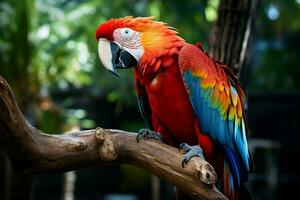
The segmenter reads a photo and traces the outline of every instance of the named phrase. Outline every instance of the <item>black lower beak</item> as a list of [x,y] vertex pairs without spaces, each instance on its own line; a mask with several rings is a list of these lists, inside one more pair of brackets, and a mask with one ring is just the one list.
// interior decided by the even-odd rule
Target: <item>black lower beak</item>
[[122,68],[124,69],[133,67],[137,65],[137,61],[133,55],[132,55],[127,51],[123,49],[117,44],[113,42],[111,42],[110,45],[112,56],[112,60],[111,60],[114,67],[115,68]]
[[100,38],[98,42],[98,52],[100,60],[104,67],[112,73],[117,76],[120,76],[117,71],[116,69],[119,68],[123,68],[123,69],[132,67],[137,66],[138,62],[134,55],[130,51],[130,49],[124,48],[121,47],[117,42],[113,42],[105,39],[104,38]]

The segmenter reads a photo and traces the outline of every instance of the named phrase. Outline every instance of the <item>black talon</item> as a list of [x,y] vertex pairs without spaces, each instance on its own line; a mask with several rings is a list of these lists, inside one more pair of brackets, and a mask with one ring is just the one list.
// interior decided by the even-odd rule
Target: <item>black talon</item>
[[188,163],[187,162],[193,157],[197,157],[196,156],[201,158],[204,159],[203,152],[202,148],[201,147],[197,145],[193,146],[191,146],[185,143],[183,143],[179,145],[179,151],[182,150],[185,152],[184,157],[183,155],[182,166],[184,169],[184,165]]
[[149,129],[140,129],[137,135],[136,140],[139,144],[140,139],[142,138],[144,140],[150,138],[160,141],[162,141],[162,137],[161,137],[160,133],[153,131]]
[[187,163],[186,158],[183,158],[182,163],[182,168],[184,168],[184,165]]

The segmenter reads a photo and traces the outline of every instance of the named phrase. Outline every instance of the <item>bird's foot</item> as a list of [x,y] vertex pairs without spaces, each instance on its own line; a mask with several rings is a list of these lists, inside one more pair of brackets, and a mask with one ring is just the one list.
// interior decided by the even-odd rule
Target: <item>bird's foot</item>
[[162,141],[162,137],[160,133],[158,132],[153,131],[149,129],[140,129],[138,133],[136,139],[138,143],[140,140],[141,139],[145,139],[143,140],[151,138],[159,141]]
[[179,152],[180,150],[183,151],[185,153],[183,157],[182,163],[182,167],[184,167],[185,163],[186,165],[188,161],[193,157],[199,157],[203,159],[205,159],[203,155],[203,151],[201,147],[199,145],[191,146],[186,143],[181,143],[179,146]]

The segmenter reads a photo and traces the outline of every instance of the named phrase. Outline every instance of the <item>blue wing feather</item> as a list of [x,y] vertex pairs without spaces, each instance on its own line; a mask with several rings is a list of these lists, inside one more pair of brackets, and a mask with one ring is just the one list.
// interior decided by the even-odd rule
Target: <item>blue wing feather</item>
[[234,189],[234,181],[238,187],[242,180],[247,177],[250,167],[250,157],[247,146],[245,120],[242,106],[243,96],[243,92],[237,79],[228,67],[215,61],[202,51],[193,45],[186,44],[180,51],[179,56],[179,67],[183,80],[186,84],[187,91],[189,95],[190,101],[198,120],[201,131],[205,134],[209,135],[212,140],[219,144],[224,153],[224,170],[223,172],[226,184],[230,189]]
[[[205,133],[209,134],[212,139],[219,142],[222,146],[224,152],[228,159],[236,180],[239,186],[242,173],[242,167],[243,163],[248,172],[249,170],[249,160],[248,149],[246,140],[245,136],[246,132],[245,128],[244,119],[242,119],[240,125],[236,115],[233,120],[229,120],[229,108],[227,111],[227,118],[223,119],[220,114],[221,106],[215,99],[212,103],[212,97],[214,92],[214,88],[207,88],[205,89],[201,88],[201,79],[197,77],[192,74],[191,70],[187,70],[189,71],[182,72],[183,78],[186,83],[189,91],[189,95],[192,106],[197,116],[201,130]],[[237,93],[236,89],[231,86],[230,92]]]

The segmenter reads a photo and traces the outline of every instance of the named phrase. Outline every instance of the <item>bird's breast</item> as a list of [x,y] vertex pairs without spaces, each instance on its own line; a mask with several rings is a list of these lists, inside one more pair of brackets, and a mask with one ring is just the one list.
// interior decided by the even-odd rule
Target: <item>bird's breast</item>
[[164,68],[159,71],[154,78],[147,83],[146,88],[152,113],[159,117],[159,121],[172,133],[170,133],[179,143],[186,142],[190,144],[196,144],[197,142],[196,134],[194,130],[194,121],[196,117],[193,110],[180,73],[179,67],[174,64],[174,65]]

